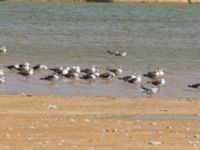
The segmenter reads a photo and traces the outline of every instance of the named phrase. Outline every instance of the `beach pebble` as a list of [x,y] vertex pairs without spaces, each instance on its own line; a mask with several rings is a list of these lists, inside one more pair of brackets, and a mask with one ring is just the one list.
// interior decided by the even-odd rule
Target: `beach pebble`
[[10,134],[5,134],[6,139],[7,138],[10,138]]
[[115,127],[114,129],[113,127],[112,132],[117,132],[118,131]]
[[156,126],[158,124],[155,122],[150,122],[150,125]]
[[35,127],[33,126],[28,127],[31,129],[35,129]]
[[170,110],[167,108],[162,108],[161,111],[165,111],[166,112]]
[[49,104],[48,107],[48,109],[57,109],[57,106],[52,104]]
[[64,145],[62,144],[66,141],[62,140],[58,143],[59,146]]
[[192,137],[197,138],[199,139],[200,137],[200,135],[198,134],[196,134]]
[[172,129],[172,127],[170,126],[165,127],[168,129]]
[[162,143],[159,141],[149,141],[148,144],[155,145],[160,145]]
[[69,121],[74,123],[75,121],[76,123],[76,120],[72,118],[70,118]]
[[193,141],[189,140],[188,142],[189,144],[193,144]]
[[85,122],[90,122],[90,120],[88,119],[84,119]]
[[102,132],[109,132],[109,129],[103,129]]
[[191,128],[187,127],[186,130],[189,131],[190,129]]

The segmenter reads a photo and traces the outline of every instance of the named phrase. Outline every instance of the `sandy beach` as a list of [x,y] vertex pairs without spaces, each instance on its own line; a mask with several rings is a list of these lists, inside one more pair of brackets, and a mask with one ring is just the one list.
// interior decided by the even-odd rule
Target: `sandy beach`
[[[40,149],[56,150],[77,149],[90,149],[88,150],[103,149],[155,149],[175,149],[188,150],[200,148],[200,103],[199,99],[164,99],[148,97],[95,97],[87,96],[83,97],[69,96],[64,97],[54,96],[40,96],[23,94],[21,95],[0,95],[0,146],[2,150],[11,149],[31,150]],[[150,116],[154,116],[154,118],[150,118]]]

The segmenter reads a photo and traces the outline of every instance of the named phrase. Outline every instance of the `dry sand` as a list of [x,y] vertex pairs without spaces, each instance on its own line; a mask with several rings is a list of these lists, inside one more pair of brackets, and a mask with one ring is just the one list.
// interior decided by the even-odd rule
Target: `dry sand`
[[133,120],[121,117],[119,116],[130,115],[158,114],[161,115],[178,115],[182,116],[187,115],[196,116],[200,116],[200,99],[165,99],[142,97],[69,97],[47,96],[17,95],[0,95],[0,150],[38,150],[42,149],[51,150],[71,150],[82,149],[93,150],[97,149],[104,150],[115,149],[123,150],[128,149],[145,150],[143,149],[162,150],[164,149],[169,150],[183,150],[200,149],[200,120],[153,120],[149,119],[145,120]]

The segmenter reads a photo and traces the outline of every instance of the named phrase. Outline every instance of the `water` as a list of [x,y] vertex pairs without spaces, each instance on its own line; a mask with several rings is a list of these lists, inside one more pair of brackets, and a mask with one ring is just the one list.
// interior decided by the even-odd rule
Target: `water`
[[[199,5],[165,4],[128,4],[88,3],[81,4],[65,3],[6,3],[0,3],[0,44],[4,44],[8,46],[8,51],[6,55],[0,55],[0,66],[18,63],[29,62],[33,64],[42,63],[50,66],[71,65],[80,65],[83,67],[89,67],[94,63],[102,70],[108,67],[117,67],[122,66],[124,70],[124,75],[136,72],[141,74],[153,69],[164,68],[167,72],[166,79],[168,84],[161,89],[157,96],[166,97],[200,97],[200,91],[186,88],[188,84],[200,82],[199,62],[200,54],[200,12]],[[28,79],[7,71],[7,80],[6,84],[0,86],[0,93],[18,93],[22,92],[38,94],[69,95],[94,95],[117,96],[140,96],[141,94],[138,89],[128,84],[125,84],[115,79],[109,83],[99,80],[92,84],[81,81],[76,82],[68,81],[64,82],[60,81],[54,85],[39,80],[44,74],[36,74],[31,78]],[[129,55],[123,58],[110,56],[106,52],[107,49],[115,51],[126,51]]]

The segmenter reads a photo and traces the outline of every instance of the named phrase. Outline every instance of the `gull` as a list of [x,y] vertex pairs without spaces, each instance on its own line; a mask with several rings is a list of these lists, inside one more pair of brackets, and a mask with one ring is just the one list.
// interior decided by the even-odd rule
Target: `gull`
[[63,69],[57,72],[59,74],[57,75],[63,76],[67,75],[70,69],[69,67],[64,67]]
[[143,76],[148,77],[152,79],[158,78],[164,76],[164,70],[163,69],[159,69],[159,70],[152,71],[145,74],[143,74]]
[[86,69],[82,69],[81,72],[83,72],[87,74],[91,74],[96,72],[97,70],[95,65],[92,65],[91,69],[87,68]]
[[116,56],[121,56],[125,57],[127,54],[127,52],[121,52],[117,51],[115,52],[108,50],[106,50],[108,53]]
[[47,66],[40,64],[36,65],[32,68],[35,70],[47,70],[49,68]]
[[6,53],[7,49],[5,45],[4,44],[1,48],[0,46],[0,53]]
[[26,62],[23,64],[19,64],[19,67],[15,69],[22,72],[26,71],[24,72],[31,70],[30,65],[30,63]]
[[110,78],[115,77],[115,74],[112,72],[107,72],[100,74],[100,76],[98,77],[106,79]]
[[3,75],[0,79],[0,84],[5,83],[5,77]]
[[23,70],[17,73],[24,76],[30,76],[34,74],[34,72],[32,68],[28,70]]
[[116,75],[118,75],[122,73],[123,72],[122,67],[118,68],[106,69],[111,72],[112,72]]
[[134,78],[136,78],[136,74],[134,73],[131,75],[126,76],[122,77],[120,77],[117,79],[125,81],[126,83],[129,79],[130,80]]
[[19,65],[17,64],[13,65],[3,66],[10,70],[14,70],[12,69],[17,70],[19,67]]
[[166,85],[165,84],[166,82],[164,78],[163,78],[156,80],[147,82],[150,83],[156,86]]
[[188,87],[198,89],[200,89],[200,83],[195,83],[197,84],[188,85]]
[[146,94],[151,96],[152,95],[158,92],[158,88],[156,87],[149,88],[145,87],[142,85],[141,86],[141,91],[142,93],[146,93]]
[[80,73],[81,71],[80,66],[72,66],[69,71],[71,73]]
[[130,79],[126,82],[133,84],[137,83],[141,83],[142,79],[143,78],[139,75],[137,75],[131,79]]
[[53,68],[49,68],[49,70],[54,71],[56,73],[61,71],[65,68],[62,66],[61,67]]
[[69,74],[63,75],[68,78],[72,78],[78,80],[79,80],[79,74],[75,72],[72,73],[72,72],[67,73]]
[[87,75],[83,75],[83,76],[79,78],[82,79],[89,80],[90,79],[95,80],[96,79],[96,75],[92,74],[85,74]]
[[5,72],[4,74],[4,70],[0,69],[0,76],[4,76]]
[[41,78],[39,79],[43,80],[54,81],[59,79],[59,77],[57,73],[54,73],[54,74],[46,76],[47,77]]

